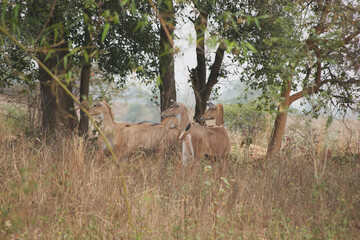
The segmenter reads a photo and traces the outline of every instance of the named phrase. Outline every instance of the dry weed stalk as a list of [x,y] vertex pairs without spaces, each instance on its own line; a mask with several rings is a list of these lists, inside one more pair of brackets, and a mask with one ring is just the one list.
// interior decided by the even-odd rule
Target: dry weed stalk
[[213,239],[259,238],[270,239],[288,238],[295,239],[302,239],[307,237],[356,239],[360,232],[358,225],[360,219],[358,186],[360,185],[359,164],[349,165],[327,159],[326,168],[319,167],[320,183],[315,177],[313,159],[304,152],[295,157],[284,154],[271,160],[260,160],[248,165],[250,160],[242,154],[234,155],[224,171],[219,175],[219,164],[205,159],[196,165],[191,175],[184,171],[179,154],[171,155],[161,158],[151,155],[136,154],[127,161],[120,162],[119,167],[123,170],[131,199],[131,212],[134,221],[131,226],[127,221],[127,214],[124,198],[125,194],[120,182],[117,168],[107,159],[102,162],[97,161],[93,146],[82,139],[76,138],[46,144],[32,139],[18,140],[10,144],[0,140],[0,164],[0,238],[5,239],[19,238],[25,239],[90,238],[115,238],[126,239],[132,236],[141,239],[186,239],[190,238]]

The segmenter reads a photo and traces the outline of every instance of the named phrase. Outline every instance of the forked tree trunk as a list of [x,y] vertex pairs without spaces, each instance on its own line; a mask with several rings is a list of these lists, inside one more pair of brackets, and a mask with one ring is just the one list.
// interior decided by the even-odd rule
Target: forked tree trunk
[[271,157],[272,156],[280,151],[281,145],[285,132],[287,118],[289,106],[290,106],[290,100],[291,84],[289,81],[287,84],[286,82],[281,95],[282,99],[282,102],[279,107],[277,115],[275,121],[271,137],[268,147],[267,153],[267,157]]
[[172,2],[172,0],[168,0],[164,1],[161,1],[160,9],[160,35],[159,70],[161,82],[159,86],[160,94],[160,100],[161,112],[169,108],[171,104],[171,100],[176,101],[176,89],[175,84],[174,65],[173,44],[173,40],[175,19],[175,14]]
[[215,59],[211,67],[210,73],[208,79],[206,75],[206,67],[205,44],[205,34],[207,27],[208,19],[208,13],[200,11],[198,16],[195,21],[193,21],[196,33],[196,45],[197,67],[190,71],[190,78],[192,83],[192,87],[194,91],[196,103],[195,107],[195,111],[194,120],[201,124],[203,123],[200,118],[203,113],[205,113],[206,108],[206,104],[210,97],[210,95],[215,84],[218,83],[218,79],[226,47],[225,43],[220,43],[218,47],[215,55]]

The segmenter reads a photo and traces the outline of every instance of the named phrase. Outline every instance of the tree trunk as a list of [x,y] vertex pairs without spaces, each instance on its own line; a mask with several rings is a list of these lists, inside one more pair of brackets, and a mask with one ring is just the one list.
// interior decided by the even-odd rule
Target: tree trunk
[[204,99],[203,95],[206,84],[206,67],[205,44],[205,33],[207,28],[208,14],[204,12],[200,12],[199,16],[198,16],[194,22],[194,25],[196,33],[196,49],[197,63],[197,67],[193,70],[191,78],[192,80],[196,103],[195,107],[195,111],[194,120],[202,125],[203,123],[200,118],[203,113],[205,112],[206,108],[206,101],[209,99]]
[[[89,57],[86,61],[85,56],[83,60],[83,65],[81,69],[80,90],[80,99],[79,99],[83,106],[88,108],[89,94],[90,79],[91,69],[91,65]],[[80,137],[81,136],[87,136],[89,127],[89,119],[85,112],[81,109],[80,110],[79,132]],[[85,37],[84,46],[90,47],[92,44],[92,42],[89,30],[87,25],[84,22],[84,35]],[[90,56],[90,50],[86,49],[87,56]],[[89,17],[89,13],[85,7],[84,11]]]
[[275,121],[271,137],[268,147],[267,153],[267,157],[270,157],[279,152],[281,147],[281,143],[283,139],[285,132],[287,118],[289,106],[290,106],[290,102],[291,82],[286,82],[281,95],[282,99],[282,102],[279,107],[277,115]]
[[205,45],[205,32],[207,28],[207,22],[208,14],[202,11],[193,23],[195,28],[196,34],[196,45],[197,67],[190,71],[190,77],[196,100],[194,120],[202,125],[201,116],[206,110],[207,101],[209,100],[213,87],[217,83],[224,55],[226,49],[226,45],[221,42],[218,47],[215,55],[215,59],[210,69],[210,73],[208,79],[207,76],[206,66]]
[[[42,130],[46,132],[47,135],[51,135],[63,133],[69,133],[74,130],[77,125],[77,118],[74,106],[74,100],[60,87],[58,85],[44,69],[39,68],[40,91],[41,97],[42,125]],[[49,70],[57,76],[65,83],[65,75],[67,71],[63,61],[64,57],[69,51],[59,49],[67,49],[67,44],[65,38],[67,36],[58,36],[56,41],[54,30],[49,30],[53,32],[48,33],[47,42],[49,46],[56,45],[52,49],[57,50],[45,61],[47,52],[41,53],[38,54],[40,60],[46,65]],[[61,21],[62,15],[55,6],[53,15],[50,16],[49,27]],[[66,83],[68,89],[72,92],[72,83]]]
[[[46,73],[44,69],[40,68],[39,70],[40,88],[41,100],[42,122],[42,130],[48,134],[59,133],[68,133],[74,130],[77,124],[77,119],[73,101],[67,93]],[[56,57],[62,60],[61,52],[44,63],[54,74],[58,76],[65,72],[62,62],[57,65]],[[70,91],[72,91],[72,85],[70,82],[67,86]],[[40,58],[41,61],[44,61],[44,58]]]
[[[87,103],[82,105],[85,107],[88,107],[88,99],[89,101],[88,95],[89,91],[90,73],[91,67],[89,63],[84,63],[81,70],[80,89],[80,102],[83,103]],[[86,136],[88,132],[89,126],[89,121],[88,117],[85,112],[81,109],[80,110],[80,114],[79,131],[79,135],[82,136]]]
[[173,42],[174,24],[175,13],[173,7],[172,0],[168,0],[168,4],[166,1],[162,1],[159,9],[160,11],[160,22],[161,20],[160,29],[160,36],[159,69],[160,77],[161,81],[159,86],[160,92],[160,101],[161,111],[163,111],[170,107],[172,100],[176,101],[176,92],[174,70]]
[[[42,116],[41,127],[43,132],[52,132],[56,129],[57,121],[56,114],[57,110],[56,105],[57,107],[56,101],[55,94],[53,94],[51,85],[56,84],[47,73],[41,68],[39,68],[40,91],[41,99],[41,108]],[[54,64],[52,60],[50,64],[50,59],[44,64],[51,70],[53,70],[53,66],[49,66]],[[40,62],[45,60],[45,55],[39,57]]]
[[204,114],[206,110],[207,102],[210,98],[211,93],[214,86],[217,83],[224,54],[226,48],[224,44],[220,43],[220,44],[216,52],[214,64],[211,67],[211,71],[208,79],[206,83],[206,67],[204,70],[203,66],[205,66],[205,58],[203,58],[202,53],[197,53],[198,59],[198,66],[194,69],[192,69],[190,73],[190,77],[195,96],[196,103],[195,107],[195,111],[194,120],[202,125],[203,123],[200,118]]
[[198,123],[202,125],[204,124],[203,120],[201,120],[201,116],[205,113],[206,109],[206,99],[201,98],[199,99],[200,100],[196,99],[195,109],[194,120]]

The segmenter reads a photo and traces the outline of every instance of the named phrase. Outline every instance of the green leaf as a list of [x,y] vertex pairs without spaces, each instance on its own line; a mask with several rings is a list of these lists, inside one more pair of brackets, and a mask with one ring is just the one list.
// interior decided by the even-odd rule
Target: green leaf
[[257,51],[253,45],[247,42],[245,42],[245,45],[247,48],[255,53],[257,53]]
[[329,115],[326,122],[326,129],[328,129],[332,123],[333,121],[333,116]]
[[67,85],[69,85],[70,81],[72,77],[72,71],[68,71],[66,75],[66,79],[65,80]]
[[41,39],[40,44],[40,46],[42,46],[46,38],[44,35]]
[[54,52],[54,50],[50,50],[47,54],[44,60],[45,63],[51,56]]
[[64,56],[63,60],[64,64],[64,68],[68,67],[67,66],[67,60],[68,60],[67,56]]
[[258,18],[254,18],[255,23],[258,28],[260,28],[260,26]]
[[17,18],[18,17],[19,7],[21,6],[17,5],[16,5],[14,9],[14,17]]
[[115,24],[119,23],[119,16],[116,10],[114,13],[113,20]]
[[130,8],[131,6],[131,13],[134,14],[135,14],[136,8],[135,9],[136,5],[134,0],[132,0],[131,4]]
[[107,19],[110,15],[111,15],[109,10],[106,10],[100,15]]
[[225,186],[229,186],[230,185],[228,181],[225,177],[220,177],[220,179],[227,185]]
[[78,53],[79,48],[78,47],[74,49],[68,54],[67,55],[67,56],[71,56],[75,54],[77,51]]
[[156,77],[156,86],[161,86],[163,84],[161,79],[159,75]]
[[128,5],[129,0],[123,0],[121,1],[120,2],[122,7],[126,5],[127,3]]
[[104,30],[102,34],[101,42],[103,42],[104,41],[108,31],[110,27],[110,24],[108,23],[106,23],[104,29]]
[[88,54],[86,50],[83,51],[84,55],[84,58],[87,64],[88,62],[89,64],[89,59]]
[[6,10],[5,6],[3,6],[2,11],[1,18],[2,26],[5,26],[5,22]]
[[54,42],[57,42],[58,36],[58,31],[55,27],[54,32]]

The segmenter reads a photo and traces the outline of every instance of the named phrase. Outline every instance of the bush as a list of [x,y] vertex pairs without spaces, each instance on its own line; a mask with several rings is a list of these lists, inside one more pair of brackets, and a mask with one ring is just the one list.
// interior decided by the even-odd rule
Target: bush
[[0,127],[2,132],[7,132],[7,133],[15,135],[19,133],[23,128],[25,120],[25,111],[23,107],[8,104],[4,104],[0,109],[0,117],[1,125]]
[[232,130],[239,131],[244,139],[243,143],[248,145],[252,143],[255,138],[261,133],[265,131],[267,121],[266,120],[268,114],[263,110],[258,107],[258,103],[255,101],[245,104],[228,104],[224,106],[224,119],[227,124],[228,128]]

